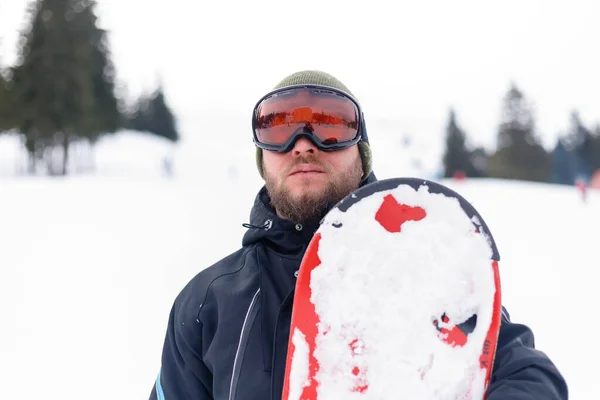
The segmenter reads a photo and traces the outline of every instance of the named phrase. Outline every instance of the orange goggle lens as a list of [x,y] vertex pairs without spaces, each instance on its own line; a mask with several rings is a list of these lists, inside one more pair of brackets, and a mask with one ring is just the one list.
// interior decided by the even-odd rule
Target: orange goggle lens
[[263,99],[255,109],[253,126],[257,143],[272,149],[289,146],[299,134],[311,135],[311,139],[320,147],[325,149],[334,148],[342,148],[345,143],[351,143],[356,140],[359,134],[359,109],[357,104],[343,93],[322,88],[301,87],[279,91]]

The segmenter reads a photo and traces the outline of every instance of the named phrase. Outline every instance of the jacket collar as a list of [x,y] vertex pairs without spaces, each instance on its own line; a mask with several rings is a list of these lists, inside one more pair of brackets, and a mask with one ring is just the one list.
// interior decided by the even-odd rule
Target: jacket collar
[[[304,249],[308,244],[319,226],[319,223],[312,226],[299,226],[293,222],[279,217],[271,205],[269,195],[264,185],[259,191],[255,199],[250,215],[250,222],[243,225],[249,229],[244,235],[242,241],[242,245],[246,246],[261,242],[280,253],[285,254],[297,254],[302,255]],[[368,177],[361,182],[360,187],[377,180],[373,172]]]

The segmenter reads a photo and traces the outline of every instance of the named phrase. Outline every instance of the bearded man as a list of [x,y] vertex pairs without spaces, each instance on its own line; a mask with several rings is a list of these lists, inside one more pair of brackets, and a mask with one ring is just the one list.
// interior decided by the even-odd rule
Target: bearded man
[[[170,315],[163,349],[161,370],[151,391],[150,400],[279,400],[282,394],[296,276],[306,249],[325,214],[339,201],[356,189],[376,180],[371,168],[371,154],[364,117],[358,102],[348,88],[332,75],[318,71],[301,71],[285,78],[255,104],[252,120],[253,139],[256,146],[258,171],[265,181],[255,200],[240,249],[202,271],[186,285],[175,300]],[[492,380],[487,395],[488,400],[568,399],[566,383],[554,365],[545,354],[534,348],[532,332],[527,326],[511,323],[504,308]]]

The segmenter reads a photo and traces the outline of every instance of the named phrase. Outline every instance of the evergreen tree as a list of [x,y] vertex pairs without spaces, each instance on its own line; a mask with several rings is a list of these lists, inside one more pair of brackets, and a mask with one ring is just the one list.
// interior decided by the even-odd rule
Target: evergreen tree
[[10,95],[7,82],[0,70],[0,134],[4,131],[10,129],[12,124],[10,120]]
[[600,169],[600,124],[597,124],[595,128],[592,133],[592,152],[593,156],[591,166],[592,164],[592,170],[595,171]]
[[51,174],[66,174],[69,143],[80,138],[96,139],[102,132],[110,132],[116,129],[118,119],[111,64],[105,40],[105,33],[96,26],[95,0],[39,0],[31,3],[29,11],[30,26],[22,34],[17,65],[13,69],[14,100],[18,106],[17,126],[26,137],[26,146],[30,156],[30,171],[34,173],[36,161],[41,159],[47,148],[53,155],[55,146],[62,148],[62,161],[58,166],[51,155],[46,161]]
[[575,175],[573,165],[571,152],[567,148],[564,143],[564,139],[559,138],[555,147],[552,153],[552,182],[558,184],[573,185]]
[[[0,59],[0,134],[7,130],[12,128],[13,126],[11,108],[11,96],[9,86],[10,82],[7,78],[6,73],[7,72],[3,66],[1,58]],[[0,38],[0,49],[1,51],[2,38]]]
[[466,136],[463,130],[458,125],[456,121],[456,115],[454,110],[450,110],[448,123],[446,129],[445,152],[443,157],[444,171],[444,177],[452,177],[456,173],[461,173],[467,176],[473,176],[475,171],[471,158],[471,154],[467,148],[466,141]]
[[179,140],[179,135],[176,124],[175,118],[171,110],[166,101],[163,89],[160,85],[159,87],[151,96],[143,95],[138,100],[133,113],[128,124],[129,128],[138,131],[151,133],[175,142]]
[[474,168],[472,176],[477,177],[483,177],[487,176],[487,171],[489,160],[489,156],[483,147],[479,147],[474,150],[470,152],[470,157],[472,164],[473,168]]
[[532,109],[522,92],[513,84],[503,99],[502,115],[498,133],[496,153],[490,158],[489,171],[490,176],[500,178],[547,182],[550,178],[550,158],[537,137],[535,131],[535,121]]
[[564,139],[565,145],[571,156],[572,160],[574,173],[573,180],[579,178],[589,181],[593,172],[594,154],[594,144],[591,132],[583,124],[577,111],[573,111],[571,114],[570,126],[567,134]]
[[115,132],[120,126],[122,117],[119,111],[118,100],[115,94],[115,87],[116,71],[111,59],[111,54],[107,38],[106,31],[99,28],[97,18],[95,14],[96,0],[79,0],[81,11],[75,21],[78,25],[75,30],[81,32],[87,32],[88,37],[82,42],[89,54],[86,62],[90,68],[90,78],[93,103],[91,104],[90,117],[87,124],[81,127],[81,135],[94,142],[103,134]]

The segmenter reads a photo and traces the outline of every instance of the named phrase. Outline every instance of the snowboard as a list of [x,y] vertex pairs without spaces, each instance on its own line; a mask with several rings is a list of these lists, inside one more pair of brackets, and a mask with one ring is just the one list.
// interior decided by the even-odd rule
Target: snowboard
[[282,400],[323,400],[346,399],[483,400],[490,380],[501,319],[501,294],[498,252],[492,236],[483,219],[471,204],[456,192],[441,184],[416,178],[395,178],[378,181],[360,188],[343,199],[323,218],[304,255],[296,283]]

